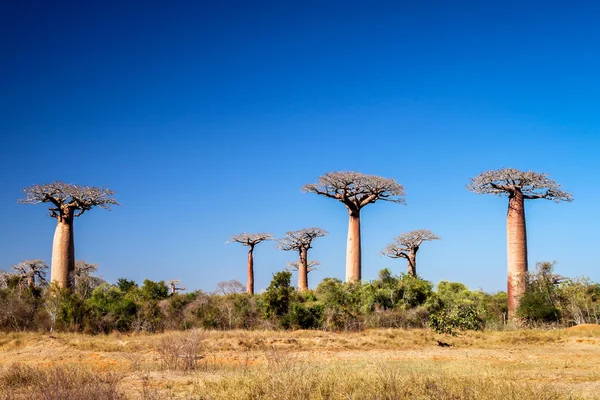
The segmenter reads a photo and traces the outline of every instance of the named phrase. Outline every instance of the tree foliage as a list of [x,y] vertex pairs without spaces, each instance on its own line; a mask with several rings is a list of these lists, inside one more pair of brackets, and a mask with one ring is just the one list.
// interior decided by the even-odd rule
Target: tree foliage
[[311,248],[312,242],[315,238],[322,237],[328,235],[328,232],[320,228],[312,227],[314,228],[306,228],[298,230],[286,232],[286,236],[278,240],[278,247],[282,250],[286,251],[295,250],[300,250],[302,249],[307,250]]
[[50,216],[54,218],[62,218],[67,210],[78,210],[72,215],[75,217],[81,216],[84,212],[89,210],[94,207],[110,210],[110,206],[120,204],[113,198],[114,192],[106,187],[99,187],[83,186],[57,181],[53,183],[33,185],[23,189],[25,197],[18,200],[23,204],[29,204],[50,203]]
[[549,174],[530,171],[522,171],[512,168],[504,168],[497,170],[493,170],[484,172],[475,177],[470,179],[467,189],[475,193],[482,194],[490,194],[501,196],[520,191],[525,199],[538,199],[542,198],[558,202],[565,201],[569,202],[573,200],[572,194],[562,190],[560,185],[550,178]]
[[424,241],[438,240],[441,238],[429,230],[425,229],[415,230],[409,232],[403,233],[394,239],[392,243],[388,244],[381,254],[392,258],[404,258],[408,259],[410,255],[416,253]]
[[275,239],[273,235],[269,233],[248,233],[244,232],[244,233],[237,234],[230,237],[228,243],[239,243],[244,246],[248,246],[253,247],[257,244],[263,241],[269,241]]
[[314,193],[338,200],[346,205],[349,209],[358,210],[369,204],[379,201],[387,201],[396,203],[405,204],[404,195],[404,187],[393,179],[351,171],[337,171],[324,174],[320,177],[316,183],[307,184],[302,187],[302,191],[310,193]]

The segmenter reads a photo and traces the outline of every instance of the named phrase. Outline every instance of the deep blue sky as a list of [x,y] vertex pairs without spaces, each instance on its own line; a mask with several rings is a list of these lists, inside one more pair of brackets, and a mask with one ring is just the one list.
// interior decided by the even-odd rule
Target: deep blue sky
[[[372,280],[384,266],[403,273],[406,263],[377,255],[398,233],[428,227],[444,239],[421,246],[418,271],[425,279],[462,281],[470,287],[493,291],[506,288],[505,226],[506,199],[470,193],[463,189],[469,178],[485,170],[509,167],[547,172],[575,196],[574,203],[528,202],[529,263],[556,259],[558,273],[600,280],[598,247],[600,147],[600,9],[588,2],[351,2],[296,2],[6,1],[0,8],[0,268],[6,269],[23,259],[40,258],[49,263],[55,222],[47,216],[46,207],[16,204],[23,186],[57,180],[113,188],[122,206],[111,211],[93,210],[75,221],[76,258],[100,264],[101,276],[112,282],[121,276],[140,281],[180,278],[189,289],[213,290],[218,280],[245,279],[246,247],[224,243],[232,233],[268,231],[280,237],[287,231],[318,225],[331,233],[315,242],[308,258],[321,260],[322,266],[308,278],[312,287],[325,276],[344,278],[347,214],[341,203],[299,191],[326,171],[351,170],[395,178],[406,187],[407,206],[377,202],[363,211],[363,278]],[[264,242],[255,251],[257,290],[265,289],[273,273],[296,257]]]

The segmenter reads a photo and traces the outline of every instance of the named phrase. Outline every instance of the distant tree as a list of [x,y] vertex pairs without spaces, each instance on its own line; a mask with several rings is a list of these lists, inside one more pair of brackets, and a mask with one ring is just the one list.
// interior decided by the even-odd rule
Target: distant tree
[[230,280],[228,281],[221,281],[217,283],[216,292],[224,295],[237,294],[245,293],[245,289],[242,283],[236,280]]
[[349,223],[346,260],[346,281],[361,281],[361,247],[360,210],[367,205],[379,201],[387,201],[396,203],[405,204],[403,186],[392,179],[349,171],[329,172],[320,177],[316,183],[304,185],[301,189],[305,192],[314,193],[340,201],[346,206],[349,214]]
[[75,264],[75,269],[72,275],[72,280],[71,284],[74,291],[80,295],[84,299],[88,298],[92,291],[106,281],[95,275],[98,269],[98,265],[89,263],[83,260],[77,260]]
[[417,264],[416,257],[418,251],[421,245],[424,241],[439,240],[440,238],[428,229],[421,229],[403,233],[399,236],[382,251],[382,254],[391,258],[405,258],[408,263],[408,274],[414,277],[418,276],[416,268]]
[[248,254],[247,275],[248,273],[247,289],[247,293],[254,294],[254,269],[253,252],[256,245],[261,242],[264,241],[274,240],[273,234],[267,233],[242,233],[231,236],[227,243],[239,243],[243,245],[249,247]]
[[290,283],[291,279],[291,273],[287,271],[281,271],[274,274],[270,284],[266,290],[263,297],[266,318],[281,317],[288,313],[292,296],[293,288]]
[[75,257],[73,227],[73,220],[94,207],[99,207],[109,210],[111,205],[119,205],[112,197],[114,192],[103,187],[94,187],[74,185],[61,182],[55,182],[51,184],[33,185],[22,190],[26,196],[18,201],[23,204],[29,204],[50,203],[50,217],[57,219],[57,225],[54,237],[51,268],[51,280],[56,281],[61,288],[69,287],[71,283],[69,277],[75,269]]
[[11,267],[21,286],[30,288],[28,289],[33,289],[39,286],[47,284],[46,276],[48,267],[42,260],[37,259],[33,260],[25,260]]
[[298,290],[303,291],[308,289],[308,263],[307,254],[309,249],[312,248],[312,242],[315,238],[325,236],[329,233],[322,229],[313,227],[294,231],[290,231],[286,233],[286,236],[279,240],[278,247],[285,251],[297,251],[299,255],[297,264],[298,268]]
[[161,300],[166,299],[169,295],[169,289],[164,281],[157,282],[147,279],[143,283],[142,287],[140,287],[140,291],[144,299],[149,300]]
[[177,291],[186,290],[186,288],[181,285],[181,281],[179,279],[175,279],[173,280],[169,280],[168,279],[167,284],[170,289],[171,295],[173,295],[177,293]]
[[507,253],[508,275],[507,285],[509,318],[514,319],[516,311],[519,306],[521,297],[526,293],[528,267],[525,210],[524,201],[531,199],[545,199],[554,201],[558,203],[562,201],[571,202],[573,199],[571,194],[561,190],[560,185],[550,178],[546,173],[526,172],[510,168],[484,172],[472,179],[466,189],[479,194],[491,194],[499,196],[508,196],[509,201],[507,217]]
[[125,278],[118,278],[116,285],[123,293],[127,293],[128,292],[132,289],[137,287],[137,286],[136,282],[132,280],[128,280]]

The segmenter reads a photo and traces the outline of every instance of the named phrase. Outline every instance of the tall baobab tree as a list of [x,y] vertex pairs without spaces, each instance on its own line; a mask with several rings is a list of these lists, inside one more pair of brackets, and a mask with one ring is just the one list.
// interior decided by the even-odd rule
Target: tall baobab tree
[[513,319],[520,303],[520,299],[526,290],[528,266],[525,210],[524,201],[532,199],[545,199],[554,201],[558,203],[562,201],[571,202],[573,199],[571,194],[561,190],[561,186],[544,173],[526,172],[510,168],[486,171],[471,179],[466,189],[479,194],[491,194],[499,196],[508,196],[507,229],[507,258],[508,274],[507,285],[509,318]]
[[36,279],[37,281],[37,286],[43,285],[47,283],[46,277],[47,265],[42,260],[37,259],[33,260],[26,260],[12,266],[11,269],[16,272],[14,273],[18,278],[21,285],[33,290],[36,286]]
[[254,269],[253,252],[256,245],[261,242],[264,241],[274,240],[273,234],[267,233],[242,233],[231,236],[227,243],[239,243],[244,246],[249,246],[248,255],[247,272],[248,276],[247,287],[247,293],[254,294]]
[[57,181],[49,184],[35,185],[23,189],[25,197],[18,201],[23,204],[29,204],[50,203],[50,217],[55,218],[57,222],[54,238],[51,267],[51,281],[56,281],[60,287],[71,287],[71,276],[75,269],[75,259],[73,225],[74,219],[96,206],[110,211],[110,205],[119,205],[112,196],[115,192],[103,187],[92,187],[75,185]]
[[350,171],[329,172],[320,177],[316,183],[304,185],[302,191],[320,195],[340,201],[346,206],[349,214],[349,224],[346,257],[346,281],[359,281],[361,277],[361,246],[360,213],[362,208],[377,201],[387,201],[396,203],[405,204],[403,186],[392,179]]
[[416,256],[421,244],[425,241],[439,240],[440,238],[429,230],[425,229],[415,230],[401,234],[380,253],[391,258],[406,258],[408,265],[408,274],[416,278],[417,274],[416,268],[417,266]]
[[286,236],[279,240],[278,247],[285,251],[298,251],[299,255],[298,262],[298,290],[303,291],[308,289],[308,263],[307,254],[309,249],[312,248],[312,242],[315,238],[325,236],[329,233],[322,229],[313,227],[294,231],[290,231],[286,233]]

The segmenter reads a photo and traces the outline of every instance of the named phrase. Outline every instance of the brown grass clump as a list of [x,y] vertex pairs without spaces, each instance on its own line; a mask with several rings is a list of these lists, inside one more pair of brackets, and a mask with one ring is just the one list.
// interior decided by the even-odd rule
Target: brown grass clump
[[8,400],[32,400],[36,399],[53,400],[73,399],[86,400],[118,400],[125,399],[124,395],[117,389],[121,376],[114,373],[100,374],[78,368],[59,366],[52,368],[35,368],[16,364],[5,367],[0,373],[0,398]]
[[421,376],[414,373],[406,373],[389,365],[381,364],[372,364],[369,369],[357,370],[350,370],[346,368],[324,369],[288,360],[280,360],[269,364],[268,368],[217,380],[207,380],[198,387],[195,394],[201,399],[230,399],[249,400],[254,399],[277,400],[344,400],[348,399],[359,400],[477,400],[481,399],[500,400],[545,400],[578,399],[573,394],[549,384],[522,383],[515,377],[506,377],[502,379],[487,377],[463,377],[440,373]]

